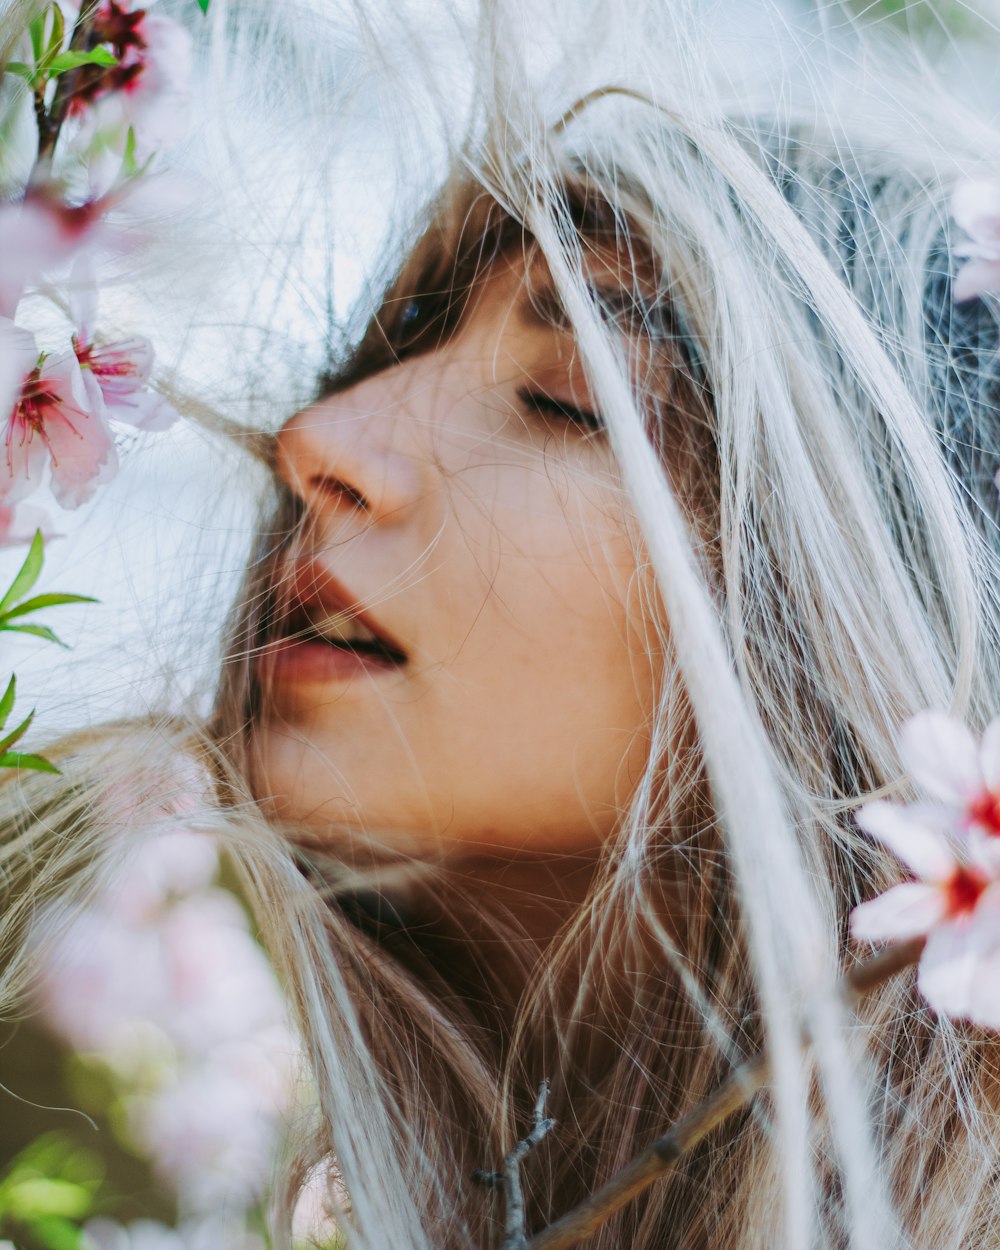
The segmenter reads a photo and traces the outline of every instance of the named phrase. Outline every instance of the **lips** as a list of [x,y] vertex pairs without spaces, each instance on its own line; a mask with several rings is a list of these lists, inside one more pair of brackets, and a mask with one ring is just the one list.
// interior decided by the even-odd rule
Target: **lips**
[[280,588],[271,639],[260,651],[261,674],[269,678],[294,678],[308,680],[342,679],[359,673],[398,670],[407,663],[407,653],[392,636],[348,591],[316,561],[293,564],[290,583]]

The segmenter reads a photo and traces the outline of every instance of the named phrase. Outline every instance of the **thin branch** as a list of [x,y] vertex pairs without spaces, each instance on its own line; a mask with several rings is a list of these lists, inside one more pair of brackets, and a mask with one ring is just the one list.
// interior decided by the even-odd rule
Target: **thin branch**
[[523,1159],[539,1144],[555,1125],[556,1121],[544,1115],[549,1089],[549,1082],[546,1078],[540,1085],[534,1109],[533,1125],[527,1136],[520,1140],[504,1158],[502,1172],[477,1171],[473,1178],[480,1184],[490,1188],[503,1190],[505,1202],[505,1236],[499,1250],[522,1250],[527,1244],[523,1190],[521,1185],[520,1166]]
[[[38,144],[37,155],[30,179],[33,184],[41,173],[44,177],[52,158],[68,109],[78,74],[78,70],[70,70],[59,76],[51,106],[45,111],[43,100],[36,94],[36,112],[38,119]],[[69,49],[75,51],[89,51],[91,30],[99,8],[98,0],[89,4],[84,0],[69,42]]]
[[[516,1243],[516,1250],[567,1250],[591,1235],[614,1214],[670,1170],[675,1162],[694,1147],[725,1120],[748,1104],[769,1078],[769,1062],[764,1052],[760,1052],[735,1070],[715,1092],[680,1119],[669,1130],[582,1203],[529,1240]],[[852,969],[842,980],[841,987],[846,1000],[853,1003],[894,975],[915,963],[923,950],[924,938],[918,938],[889,948]]]

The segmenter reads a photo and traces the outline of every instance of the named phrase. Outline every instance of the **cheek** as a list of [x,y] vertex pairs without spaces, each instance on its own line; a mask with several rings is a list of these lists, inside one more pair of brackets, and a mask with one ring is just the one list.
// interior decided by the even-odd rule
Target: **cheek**
[[594,482],[595,474],[549,461],[535,464],[522,473],[469,474],[453,502],[454,532],[464,537],[456,556],[465,562],[466,600],[454,618],[450,671],[457,721],[487,754],[492,767],[525,797],[534,796],[532,840],[561,844],[585,830],[604,838],[638,782],[647,759],[655,688],[659,675],[630,526],[614,488]]

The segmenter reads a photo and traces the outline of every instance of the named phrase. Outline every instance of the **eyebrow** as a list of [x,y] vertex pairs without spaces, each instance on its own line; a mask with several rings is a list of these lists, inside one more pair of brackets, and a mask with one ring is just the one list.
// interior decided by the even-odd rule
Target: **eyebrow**
[[[521,306],[522,318],[530,324],[543,326],[570,333],[572,329],[564,307],[552,286],[547,284],[530,290]],[[587,288],[604,319],[613,321],[626,316],[640,314],[640,308],[635,298],[621,287],[589,283]]]
[[[685,363],[692,381],[698,386],[704,386],[708,377],[697,340],[689,330],[681,310],[673,301],[666,299],[656,301],[645,309],[632,293],[620,286],[596,283],[589,283],[587,288],[602,317],[625,334],[629,325],[642,328],[652,344],[669,344]],[[553,287],[547,282],[529,290],[520,307],[521,316],[528,325],[551,327],[562,332],[573,333],[568,316]]]

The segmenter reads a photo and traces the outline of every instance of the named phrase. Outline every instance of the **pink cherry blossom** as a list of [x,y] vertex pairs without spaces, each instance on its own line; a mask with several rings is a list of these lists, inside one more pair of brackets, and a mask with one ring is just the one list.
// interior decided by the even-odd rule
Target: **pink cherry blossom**
[[18,398],[24,383],[32,369],[39,363],[39,352],[34,336],[29,332],[17,326],[7,318],[0,315],[0,413],[5,414],[10,412]]
[[[32,939],[38,968],[36,999],[48,1025],[75,1049],[99,1058],[119,1079],[121,1100],[135,1145],[175,1192],[182,1211],[200,1217],[222,1208],[240,1212],[259,1200],[269,1176],[282,1120],[291,1103],[301,1055],[274,972],[252,934],[246,913],[234,896],[213,884],[218,868],[218,847],[209,832],[175,823],[183,811],[196,816],[205,786],[203,771],[193,766],[179,769],[176,786],[149,801],[118,785],[109,798],[110,812],[121,815],[123,835],[138,840],[133,850],[121,846],[114,870],[87,904],[51,906],[37,919]],[[104,1228],[108,1245],[131,1246],[126,1231]],[[151,827],[137,835],[134,824],[142,812],[152,816]]]
[[22,201],[0,205],[0,315],[11,317],[26,286],[38,281],[43,274],[65,263],[85,249],[121,242],[116,233],[107,229],[102,219],[114,201],[106,197],[92,199],[78,205],[67,204],[61,188],[53,185],[43,185],[31,189]]
[[210,1211],[223,1204],[250,1206],[260,1197],[271,1174],[278,1127],[271,1107],[261,1100],[255,1088],[224,1064],[210,1059],[203,1064],[187,1066],[175,1080],[165,1084],[150,1097],[139,1097],[131,1107],[130,1130],[138,1145],[148,1154],[159,1175],[177,1191],[184,1209],[191,1212]]
[[73,347],[80,366],[92,409],[104,412],[107,417],[147,431],[160,431],[168,428],[179,418],[176,410],[163,398],[147,388],[152,370],[155,349],[146,337],[137,335],[101,346],[94,345],[93,333],[97,304],[97,287],[89,263],[85,260],[75,266],[70,288],[70,309],[77,328],[73,340]]
[[980,741],[960,722],[938,712],[927,711],[914,716],[905,726],[900,738],[900,754],[907,771],[931,798],[935,809],[934,819],[939,825],[950,826],[985,840],[984,855],[1000,867],[1000,716],[988,725]]
[[95,41],[110,44],[118,60],[114,66],[88,66],[81,71],[71,110],[80,119],[86,136],[99,135],[105,142],[121,148],[130,127],[135,137],[136,157],[141,163],[161,148],[179,141],[188,129],[191,102],[192,52],[190,35],[183,26],[169,18],[110,0],[103,1],[92,24]]
[[910,720],[901,735],[900,752],[909,772],[931,798],[908,806],[881,800],[864,805],[857,814],[857,824],[887,847],[911,871],[915,879],[896,885],[879,897],[854,909],[851,932],[860,941],[904,940],[920,936],[927,939],[918,967],[918,987],[929,1004],[941,1014],[1000,1029],[1000,863],[997,789],[1000,781],[1000,717],[991,723],[979,744],[965,726],[939,713],[924,712]]
[[962,857],[943,835],[924,824],[918,814],[912,814],[892,803],[874,802],[860,809],[857,823],[882,842],[912,871],[917,879],[891,887],[885,894],[854,909],[850,928],[855,939],[871,942],[902,940],[924,935],[927,939],[918,967],[918,988],[932,1008],[952,1018],[966,1018],[989,1027],[1000,1028],[1000,884],[984,863]]
[[960,302],[988,293],[1000,292],[1000,179],[977,178],[965,180],[956,186],[952,200],[952,214],[956,222],[969,238],[956,249],[956,255],[968,258],[956,275],[953,286],[954,298]]
[[9,504],[24,497],[41,484],[46,466],[50,465],[52,490],[58,502],[68,508],[78,507],[90,497],[97,485],[110,479],[118,467],[113,440],[102,413],[93,411],[77,359],[72,352],[41,356],[22,382],[20,394],[6,418],[4,433],[6,474],[0,474],[0,499]]
[[104,1217],[88,1221],[84,1228],[84,1238],[80,1250],[265,1250],[263,1239],[240,1225],[234,1226],[232,1220],[198,1219],[186,1221],[175,1229],[151,1220],[138,1220],[129,1225],[122,1225]]

